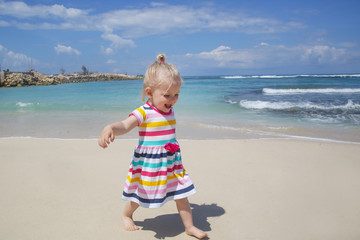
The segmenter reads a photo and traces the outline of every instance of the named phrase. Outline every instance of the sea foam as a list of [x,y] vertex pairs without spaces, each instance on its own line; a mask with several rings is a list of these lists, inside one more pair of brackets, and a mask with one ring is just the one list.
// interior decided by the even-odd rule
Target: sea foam
[[345,88],[339,89],[333,88],[313,89],[298,89],[300,88],[294,89],[281,89],[263,88],[263,94],[268,95],[282,95],[301,94],[347,94],[360,93],[360,88]]
[[291,78],[356,78],[360,77],[360,74],[339,74],[323,75],[319,74],[317,75],[248,75],[250,76],[243,75],[223,76],[221,76],[221,78],[230,79],[272,79]]
[[34,103],[29,103],[17,102],[16,105],[17,106],[22,108],[32,106],[33,104]]
[[328,106],[317,104],[316,104],[309,102],[295,102],[297,103],[292,102],[280,101],[281,102],[260,101],[261,100],[255,101],[251,101],[243,100],[239,103],[241,107],[248,109],[255,109],[284,110],[297,108],[304,109],[331,110],[349,110],[360,109],[360,104],[356,104],[349,100],[346,104],[342,105],[332,105],[332,104]]

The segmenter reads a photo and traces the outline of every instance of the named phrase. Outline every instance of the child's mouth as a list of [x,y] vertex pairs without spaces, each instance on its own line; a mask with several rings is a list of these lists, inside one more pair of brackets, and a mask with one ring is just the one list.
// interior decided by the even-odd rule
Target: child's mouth
[[170,109],[171,109],[172,105],[170,104],[165,104],[165,108]]

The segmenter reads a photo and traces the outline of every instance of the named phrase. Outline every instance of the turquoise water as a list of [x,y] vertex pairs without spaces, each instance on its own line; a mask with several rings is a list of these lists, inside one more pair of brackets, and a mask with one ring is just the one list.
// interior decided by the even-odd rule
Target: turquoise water
[[[177,134],[179,138],[197,139],[240,138],[250,139],[255,138],[287,138],[291,137],[327,139],[343,141],[360,142],[360,75],[292,75],[288,76],[273,75],[269,76],[224,76],[184,77],[184,83],[181,90],[179,101],[175,107],[178,124]],[[141,105],[141,96],[142,80],[133,80],[129,81],[97,82],[18,88],[0,88],[0,137],[17,137],[21,136],[63,138],[96,138],[104,126],[109,123],[122,120],[134,109]],[[136,138],[135,130],[122,138]]]

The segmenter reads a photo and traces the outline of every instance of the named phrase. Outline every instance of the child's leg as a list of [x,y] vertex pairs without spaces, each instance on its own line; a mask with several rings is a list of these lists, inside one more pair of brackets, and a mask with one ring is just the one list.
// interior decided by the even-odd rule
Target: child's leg
[[184,225],[185,226],[185,230],[188,235],[194,236],[200,239],[208,236],[206,233],[199,229],[194,226],[193,221],[192,212],[187,198],[182,198],[184,199],[175,200],[177,207],[178,210]]
[[125,204],[125,206],[122,214],[122,218],[124,229],[130,231],[135,231],[139,229],[135,224],[132,217],[135,211],[139,206],[137,203],[129,201],[128,200]]

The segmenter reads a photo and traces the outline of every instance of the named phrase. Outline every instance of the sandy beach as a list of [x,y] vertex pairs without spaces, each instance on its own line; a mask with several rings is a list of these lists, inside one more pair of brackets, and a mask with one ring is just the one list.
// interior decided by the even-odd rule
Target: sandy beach
[[[197,188],[197,193],[190,198],[196,225],[207,232],[211,239],[284,240],[353,240],[360,240],[360,144],[352,144],[291,140],[180,140],[184,164]],[[104,150],[98,147],[96,140],[68,140],[21,138],[2,138],[0,142],[0,240],[54,240],[143,239],[193,239],[186,235],[174,203],[170,202],[160,209],[139,209],[134,217],[141,230],[134,232],[125,232],[121,226],[120,215],[124,202],[120,199],[131,156],[137,140],[127,140],[117,139],[109,149]]]

